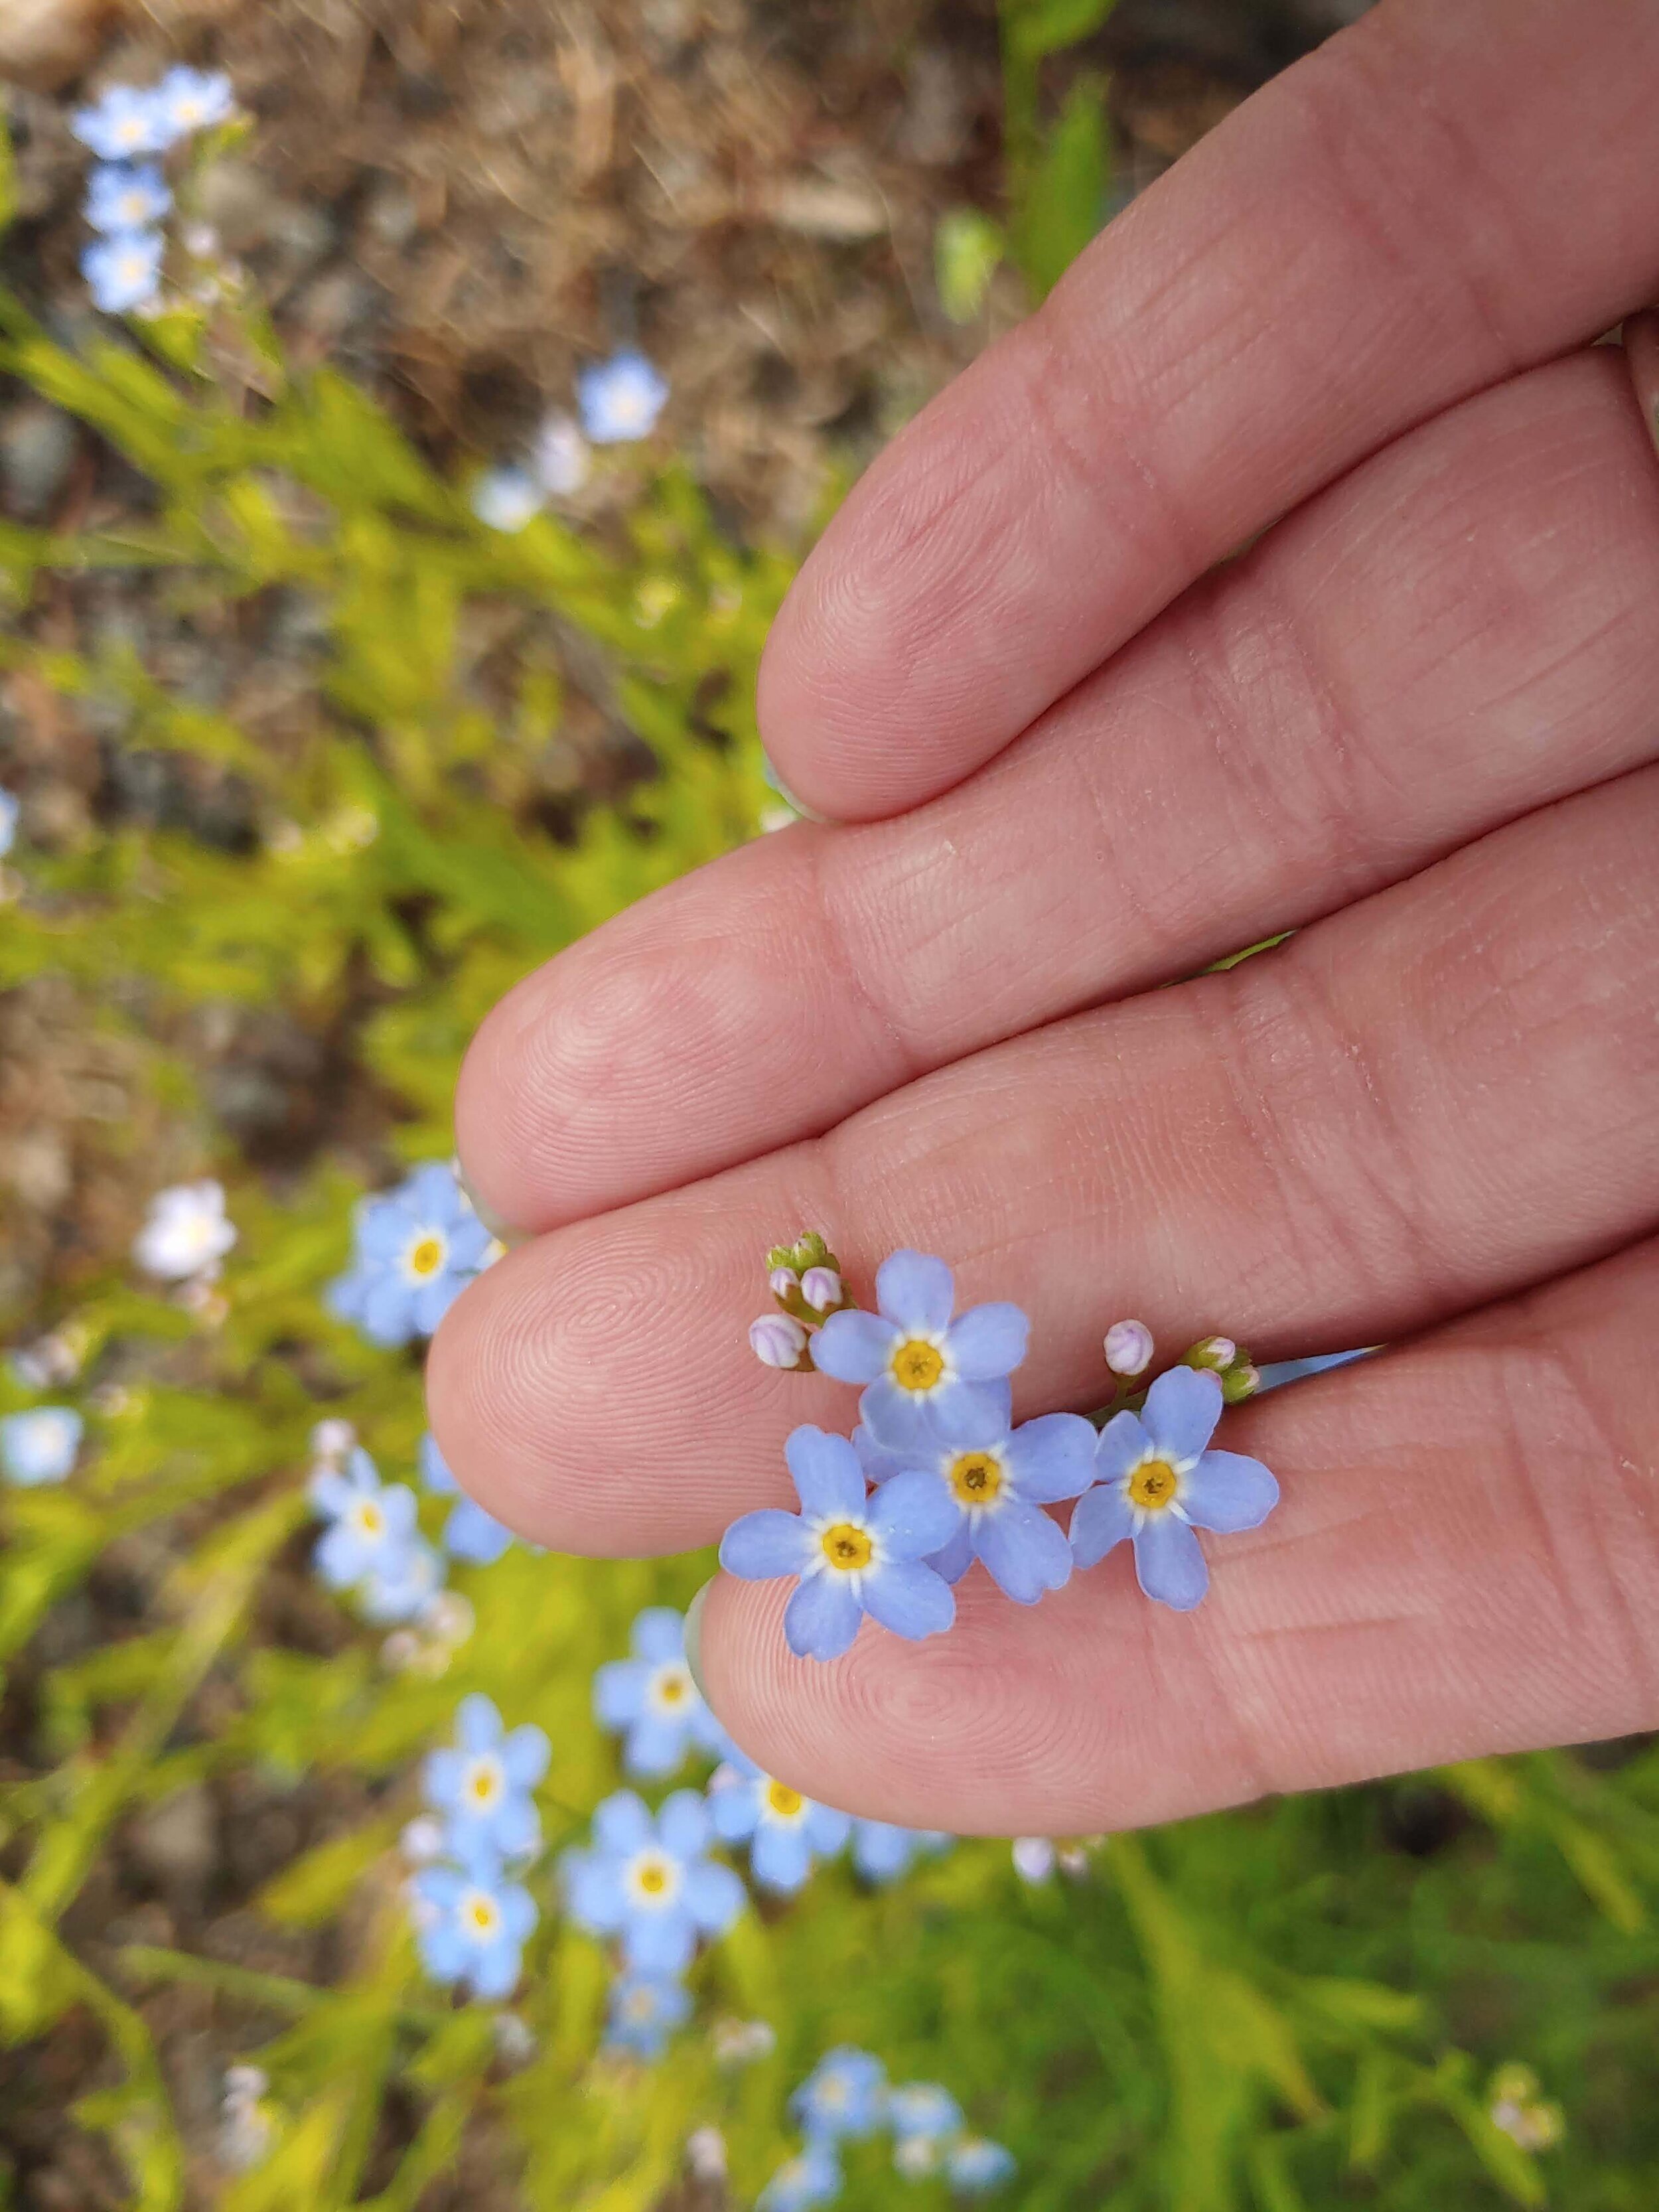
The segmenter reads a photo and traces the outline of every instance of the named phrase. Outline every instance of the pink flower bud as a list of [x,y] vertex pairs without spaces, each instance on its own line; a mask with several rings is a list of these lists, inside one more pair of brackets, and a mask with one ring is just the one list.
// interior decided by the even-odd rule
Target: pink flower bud
[[769,1288],[774,1297],[781,1300],[787,1300],[799,1286],[799,1279],[793,1269],[783,1266],[772,1270],[769,1276]]
[[1223,1376],[1224,1401],[1229,1406],[1239,1403],[1255,1393],[1261,1386],[1261,1373],[1255,1365],[1247,1363],[1231,1367]]
[[801,1279],[800,1287],[803,1298],[809,1307],[818,1313],[826,1312],[841,1304],[844,1293],[841,1278],[835,1271],[824,1267],[816,1266],[808,1269]]
[[1146,1371],[1154,1355],[1154,1340],[1146,1325],[1135,1319],[1124,1319],[1115,1323],[1108,1331],[1103,1342],[1106,1363],[1112,1372],[1124,1377],[1134,1377]]
[[806,1332],[797,1321],[783,1314],[773,1314],[758,1318],[750,1328],[750,1346],[762,1364],[780,1370],[795,1369],[807,1344]]
[[1220,1334],[1204,1340],[1194,1346],[1188,1356],[1188,1363],[1197,1367],[1222,1370],[1231,1366],[1237,1356],[1237,1346],[1234,1340]]

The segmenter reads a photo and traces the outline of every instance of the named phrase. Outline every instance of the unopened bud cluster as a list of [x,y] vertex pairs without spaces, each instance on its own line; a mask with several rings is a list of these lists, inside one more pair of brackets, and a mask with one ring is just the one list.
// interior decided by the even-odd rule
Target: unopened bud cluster
[[[1247,1351],[1229,1336],[1215,1334],[1196,1341],[1182,1356],[1178,1364],[1215,1374],[1221,1383],[1225,1405],[1242,1403],[1259,1389],[1261,1376]],[[1103,1347],[1106,1365],[1121,1382],[1112,1407],[1137,1404],[1140,1392],[1124,1389],[1124,1383],[1138,1383],[1153,1365],[1157,1349],[1152,1333],[1144,1322],[1132,1317],[1115,1322],[1105,1334]]]
[[849,1308],[854,1303],[845,1291],[837,1260],[820,1234],[807,1231],[790,1245],[774,1247],[768,1254],[768,1285],[778,1310],[758,1317],[750,1328],[750,1347],[763,1364],[784,1370],[810,1370],[814,1364],[811,1350],[811,1335],[830,1314]]

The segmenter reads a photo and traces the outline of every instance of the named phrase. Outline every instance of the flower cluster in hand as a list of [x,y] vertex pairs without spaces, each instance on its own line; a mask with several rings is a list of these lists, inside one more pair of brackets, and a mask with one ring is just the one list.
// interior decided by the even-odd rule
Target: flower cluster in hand
[[[795,1581],[784,1615],[785,1638],[796,1655],[829,1661],[849,1649],[866,1615],[911,1640],[945,1632],[955,1620],[954,1587],[976,1560],[1006,1597],[1031,1605],[1127,1539],[1145,1593],[1176,1610],[1191,1609],[1206,1592],[1209,1573],[1194,1531],[1253,1528],[1277,1503],[1278,1484],[1261,1462],[1210,1447],[1224,1405],[1249,1396],[1261,1379],[1244,1352],[1226,1337],[1207,1337],[1144,1389],[1136,1386],[1156,1358],[1152,1333],[1134,1320],[1113,1324],[1104,1350],[1118,1387],[1098,1434],[1091,1421],[1062,1412],[1014,1425],[1010,1377],[1024,1358],[1030,1324],[1018,1306],[994,1302],[957,1314],[953,1276],[941,1260],[906,1249],[890,1255],[877,1272],[875,1312],[860,1310],[848,1297],[838,1262],[819,1236],[769,1253],[769,1283],[777,1310],[752,1325],[750,1344],[763,1364],[781,1370],[814,1370],[860,1387],[860,1422],[850,1440],[804,1425],[785,1444],[800,1510],[762,1510],[733,1522],[720,1547],[721,1565],[743,1579]],[[1068,1534],[1045,1509],[1076,1498]]]
[[961,2106],[949,2091],[934,2082],[889,2086],[882,2063],[872,2054],[848,2046],[830,2051],[791,2099],[791,2109],[805,2137],[803,2148],[775,2173],[757,2201],[757,2212],[806,2212],[835,2201],[843,2185],[840,2158],[842,2145],[868,2138],[884,2128],[892,2134],[895,2170],[908,2179],[919,2179],[943,2172],[959,2194],[985,2194],[1012,2176],[1016,2162],[1001,2145],[967,2134]]
[[541,1849],[540,1823],[531,1794],[546,1770],[550,1749],[545,1732],[531,1724],[507,1730],[496,1706],[481,1694],[464,1698],[457,1711],[454,1742],[429,1754],[424,1771],[426,1799],[436,1818],[435,1832],[422,1848],[426,1862],[410,1883],[413,1913],[422,1960],[434,1979],[462,1986],[480,1999],[500,2000],[508,1996],[520,1978],[522,1948],[539,1917],[528,1892],[514,1876]]
[[463,1191],[452,1166],[433,1161],[416,1169],[394,1190],[362,1200],[355,1215],[355,1249],[350,1269],[328,1286],[325,1301],[337,1317],[353,1322],[374,1342],[389,1349],[431,1334],[466,1284],[488,1264],[499,1248]]
[[112,85],[97,103],[76,112],[70,125],[76,137],[99,158],[88,181],[84,215],[98,238],[82,254],[82,268],[96,307],[107,313],[146,313],[156,305],[167,242],[160,227],[172,210],[174,199],[159,159],[199,131],[228,122],[235,112],[232,87],[224,75],[177,66],[149,90],[123,84]]

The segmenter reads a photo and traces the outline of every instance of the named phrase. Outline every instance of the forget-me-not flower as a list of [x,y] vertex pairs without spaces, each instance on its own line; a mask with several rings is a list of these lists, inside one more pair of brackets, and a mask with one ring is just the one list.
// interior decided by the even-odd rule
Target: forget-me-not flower
[[852,1824],[851,1857],[855,1869],[868,1881],[884,1884],[901,1878],[918,1856],[945,1850],[952,1839],[946,1832],[918,1831],[872,1820],[854,1819]]
[[690,1965],[699,1936],[716,1936],[726,1931],[744,1907],[744,1887],[732,1869],[707,1857],[711,1835],[709,1812],[698,1794],[684,1790],[671,1794],[654,1817],[633,1791],[618,1792],[599,1804],[592,1817],[591,1848],[566,1854],[564,1869],[567,1904],[571,1917],[592,1933],[619,1937],[626,1966],[639,1974],[678,1975]]
[[418,1948],[428,1972],[440,1982],[466,1984],[478,1998],[497,2001],[508,1996],[520,1978],[522,1947],[537,1924],[537,1910],[526,1889],[507,1878],[495,1862],[485,1860],[457,1865],[433,1865],[422,1869],[410,1884],[416,1907],[414,1917]]
[[404,1623],[426,1613],[443,1588],[446,1571],[441,1557],[416,1531],[384,1553],[359,1584],[357,1594],[362,1614],[372,1624],[385,1626]]
[[391,1348],[432,1334],[465,1284],[483,1267],[494,1240],[463,1194],[449,1165],[432,1161],[421,1166],[392,1192],[361,1200],[356,1214],[354,1262],[349,1272],[330,1285],[326,1301],[337,1317],[356,1323],[374,1342]]
[[423,1434],[418,1450],[418,1462],[424,1486],[432,1495],[453,1496],[458,1499],[445,1524],[442,1540],[446,1549],[455,1558],[474,1565],[491,1565],[501,1557],[513,1541],[512,1532],[464,1492],[430,1432]]
[[508,535],[520,533],[542,509],[544,496],[538,486],[524,469],[505,465],[485,471],[472,483],[469,500],[475,517],[492,531]]
[[678,1981],[667,1976],[632,1973],[618,1976],[609,1993],[606,2045],[653,2060],[660,2055],[672,2033],[690,2016],[692,2008],[690,1996]]
[[955,2136],[963,2127],[963,2112],[956,2099],[942,2086],[931,2083],[910,2083],[894,2087],[888,2094],[886,2117],[894,2136],[901,2141],[914,2139],[938,2141]]
[[95,307],[105,313],[126,313],[150,306],[158,295],[165,241],[158,232],[143,231],[100,239],[83,251],[80,264]]
[[955,1621],[955,1601],[948,1585],[924,1560],[953,1537],[960,1518],[938,1478],[920,1469],[899,1472],[871,1498],[858,1455],[849,1440],[805,1425],[791,1432],[785,1454],[801,1504],[799,1515],[767,1508],[743,1516],[728,1529],[720,1547],[720,1563],[728,1571],[744,1579],[800,1578],[784,1610],[785,1637],[795,1655],[828,1661],[850,1648],[866,1613],[894,1632],[914,1640],[943,1632]]
[[1005,2147],[984,2137],[965,2136],[951,2146],[946,2155],[946,2171],[951,2187],[961,2194],[978,2194],[993,2191],[1012,2178],[1017,2168],[1013,2156]]
[[324,1467],[314,1472],[309,1485],[310,1501],[331,1523],[318,1543],[313,1556],[318,1571],[332,1588],[347,1588],[374,1574],[394,1570],[398,1554],[417,1540],[416,1495],[405,1485],[384,1486],[367,1451],[355,1449],[343,1469]]
[[201,130],[228,121],[234,112],[234,92],[229,77],[222,72],[200,70],[180,65],[169,70],[149,95],[164,145],[172,145]]
[[155,93],[125,84],[112,85],[96,104],[76,111],[70,118],[71,132],[102,161],[118,162],[160,152],[171,142],[169,129],[160,111]]
[[42,1407],[10,1415],[0,1422],[0,1468],[9,1482],[21,1488],[61,1483],[74,1469],[85,1425],[80,1414],[69,1407]]
[[133,1259],[143,1270],[161,1281],[179,1281],[216,1275],[222,1260],[237,1242],[237,1230],[226,1216],[224,1190],[219,1182],[207,1179],[161,1190],[150,1200],[147,1218],[132,1244]]
[[833,2202],[842,2188],[842,2172],[833,2149],[828,2142],[811,2142],[775,2172],[756,2200],[757,2212],[813,2212],[813,2209]]
[[724,1756],[728,1747],[725,1731],[697,1691],[684,1658],[684,1616],[672,1608],[655,1607],[644,1609],[635,1620],[630,1634],[631,1658],[601,1664],[593,1677],[593,1708],[600,1726],[623,1734],[623,1763],[629,1774],[659,1779],[677,1771],[693,1747],[714,1756]]
[[865,1473],[883,1487],[906,1470],[925,1467],[950,1503],[955,1524],[949,1543],[927,1563],[950,1583],[957,1582],[976,1557],[1006,1595],[1026,1605],[1069,1580],[1073,1559],[1064,1531],[1040,1509],[1044,1505],[1078,1497],[1093,1480],[1097,1433],[1086,1419],[1069,1413],[1051,1413],[1012,1428],[1006,1407],[999,1406],[975,1425],[963,1422],[953,1443],[925,1438],[897,1453],[884,1451],[865,1426],[857,1431],[853,1440]]
[[810,2140],[822,2142],[861,2139],[873,2133],[884,2118],[886,2087],[884,2068],[872,2054],[847,2045],[828,2051],[813,2071],[792,2095],[791,2112]]
[[1071,1521],[1071,1542],[1079,1566],[1090,1568],[1126,1538],[1133,1542],[1137,1577],[1146,1595],[1177,1610],[1189,1610],[1201,1601],[1208,1587],[1208,1571],[1194,1528],[1231,1533],[1259,1526],[1279,1500],[1279,1486],[1268,1468],[1253,1458],[1207,1448],[1224,1405],[1221,1382],[1214,1371],[1176,1366],[1152,1382],[1141,1414],[1125,1410],[1109,1421],[1099,1437],[1096,1462],[1097,1486],[1080,1498]]
[[607,362],[584,368],[577,376],[577,394],[582,428],[590,442],[600,445],[638,441],[650,434],[669,396],[669,385],[652,363],[637,349],[623,349]]
[[851,1826],[850,1816],[807,1798],[789,1785],[765,1773],[739,1752],[712,1779],[708,1797],[708,1810],[716,1832],[726,1843],[748,1841],[751,1875],[759,1886],[787,1894],[803,1887],[816,1858],[831,1856],[847,1844]]
[[98,166],[89,177],[85,211],[89,226],[103,234],[120,234],[143,231],[161,222],[173,206],[173,196],[157,164],[113,163]]
[[494,1854],[505,1860],[534,1853],[540,1841],[540,1823],[531,1794],[548,1767],[550,1747],[545,1732],[531,1723],[507,1731],[498,1710],[489,1698],[475,1692],[462,1699],[457,1710],[454,1743],[429,1753],[422,1776],[428,1802],[447,1818],[449,1846],[462,1857]]
[[1025,1357],[1030,1322],[1018,1307],[1005,1303],[986,1303],[953,1318],[955,1292],[951,1272],[942,1260],[908,1250],[891,1254],[877,1273],[878,1313],[853,1309],[830,1313],[813,1340],[813,1361],[821,1370],[844,1382],[865,1384],[860,1404],[860,1418],[883,1448],[896,1452],[936,1437],[945,1443],[975,1434],[1011,1403],[1006,1378]]
[[3,788],[0,788],[0,859],[10,852],[14,845],[21,811],[20,803],[15,795]]

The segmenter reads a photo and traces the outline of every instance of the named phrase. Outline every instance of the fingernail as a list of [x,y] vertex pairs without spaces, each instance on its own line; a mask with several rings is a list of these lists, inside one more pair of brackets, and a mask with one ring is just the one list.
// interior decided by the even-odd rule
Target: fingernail
[[708,1703],[702,1668],[701,1641],[702,1624],[706,1601],[715,1578],[712,1577],[696,1592],[687,1608],[684,1627],[684,1656],[688,1669],[700,1695]]
[[1624,344],[1638,398],[1655,445],[1659,447],[1659,311],[1650,308],[1626,319],[1624,327]]
[[505,1246],[510,1248],[526,1240],[524,1235],[500,1218],[477,1197],[457,1158],[453,1163],[453,1170],[459,1189],[490,1235]]

